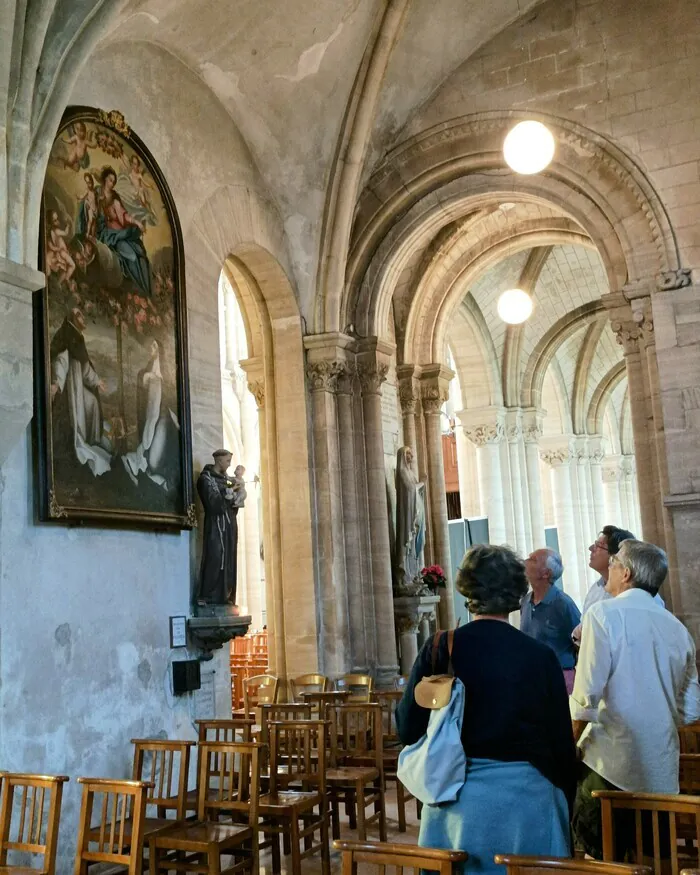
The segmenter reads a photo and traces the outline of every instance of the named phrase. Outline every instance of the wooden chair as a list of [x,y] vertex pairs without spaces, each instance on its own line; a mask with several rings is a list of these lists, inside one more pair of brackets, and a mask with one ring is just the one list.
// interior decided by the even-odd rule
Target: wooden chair
[[[398,778],[397,773],[399,755],[402,747],[398,735],[395,716],[396,708],[404,693],[398,690],[388,690],[386,691],[376,691],[373,695],[382,708],[383,722],[383,759],[385,783],[393,782],[396,786],[397,812],[399,832],[406,832],[406,807],[408,802],[415,798],[404,786]],[[420,801],[416,799],[416,816],[420,817],[421,805]]]
[[[158,817],[148,817],[148,810],[144,819],[144,836],[148,836],[156,830],[172,825],[173,821],[183,821],[186,816],[188,797],[188,784],[191,750],[196,742],[178,740],[132,739],[131,742],[134,746],[134,756],[132,776],[133,780],[149,782],[153,788],[152,792],[147,793],[146,806],[156,806]],[[168,819],[168,812],[174,812],[174,817]]]
[[245,679],[243,685],[244,708],[245,716],[250,717],[255,716],[255,709],[264,704],[273,704],[277,702],[277,698],[279,687],[279,678],[271,675],[263,674]]
[[294,702],[301,701],[300,694],[304,692],[318,692],[323,693],[328,690],[330,683],[329,679],[325,676],[320,674],[305,674],[294,678],[290,678],[289,682],[291,698]]
[[[369,824],[378,821],[380,841],[386,841],[386,824],[383,763],[382,730],[382,709],[378,704],[347,704],[327,706],[327,716],[330,722],[330,766],[326,775],[331,811],[334,839],[339,838],[339,802],[343,801],[350,818],[350,828],[358,830],[358,836],[362,841],[366,841],[366,829]],[[366,817],[366,810],[369,805],[374,805],[374,814]]]
[[261,753],[261,775],[265,776],[269,768],[271,751],[269,733],[269,725],[271,721],[291,721],[310,720],[312,716],[312,710],[310,705],[297,703],[280,703],[276,704],[265,704],[260,707],[260,730],[258,739],[265,747]]
[[[662,856],[662,846],[660,814],[668,818],[670,867],[671,875],[679,875],[680,868],[698,866],[698,848],[700,844],[700,796],[661,794],[629,793],[621,791],[596,791],[592,792],[593,797],[601,799],[603,855],[605,862],[613,862],[617,856],[621,856],[629,849],[633,851],[637,862],[645,861],[645,845],[652,850],[648,857],[656,875],[662,875],[662,864],[667,862]],[[620,823],[615,823],[614,812],[633,811],[634,837],[632,847],[620,848]],[[685,847],[679,847],[679,839],[686,839]],[[688,823],[692,823],[690,835],[688,831]],[[643,818],[644,813],[649,813],[651,817]],[[630,833],[628,845],[632,842]],[[665,875],[667,866],[663,866]]]
[[358,674],[347,674],[335,680],[335,689],[340,692],[346,691],[350,694],[348,698],[348,703],[369,703],[373,690],[373,679],[370,675]]
[[680,753],[700,753],[700,721],[695,722],[679,728]]
[[622,864],[590,860],[547,857],[535,857],[497,854],[494,858],[495,863],[506,867],[506,875],[552,875],[556,873],[563,875],[651,875],[651,870],[648,866]]
[[681,794],[700,796],[700,754],[681,754],[679,768],[679,785]]
[[[301,875],[301,860],[320,850],[323,875],[330,875],[329,837],[328,832],[328,805],[326,789],[326,769],[327,723],[307,720],[269,723],[271,749],[270,792],[260,798],[261,830],[271,837],[273,873],[281,872],[279,835],[286,836],[292,859],[292,875]],[[313,837],[316,832],[320,832],[320,841],[313,845]],[[300,790],[289,790],[292,784],[300,786]],[[299,846],[302,839],[304,843],[304,850]]]
[[[261,745],[257,743],[227,743],[205,742],[200,745],[198,785],[199,789],[197,821],[174,826],[149,836],[150,875],[170,870],[207,873],[207,875],[231,875],[235,872],[246,871],[257,874],[259,863],[258,840],[259,766],[259,752]],[[222,854],[234,857],[232,863],[226,869],[221,866]],[[219,823],[220,815],[227,815],[243,823]],[[184,860],[177,859],[178,853],[194,855]],[[218,764],[218,771],[214,772],[213,761]]]
[[[79,823],[78,843],[74,871],[75,875],[87,875],[89,867],[95,863],[103,863],[127,868],[128,875],[141,875],[143,864],[143,837],[147,794],[153,785],[148,782],[85,778],[78,778],[78,782],[83,785],[83,790]],[[93,823],[93,813],[97,814],[97,822]]]
[[[63,787],[69,779],[64,776],[49,776],[2,772],[0,776],[1,787],[0,804],[0,870],[6,875],[54,875]],[[8,852],[25,852],[42,858],[41,869],[24,866],[8,865]],[[15,805],[16,798],[20,804]]]
[[350,695],[349,691],[332,691],[328,690],[325,692],[306,692],[302,691],[299,695],[300,699],[306,704],[310,704],[312,708],[312,714],[315,719],[324,719],[327,706],[331,705],[347,703]]
[[384,875],[386,866],[396,866],[396,875],[403,875],[404,867],[413,868],[416,875],[422,870],[435,871],[443,875],[453,875],[457,866],[458,868],[468,860],[468,852],[420,847],[416,845],[337,840],[332,843],[334,848],[342,853],[342,875],[357,875],[359,865],[372,865],[380,868],[381,875]]

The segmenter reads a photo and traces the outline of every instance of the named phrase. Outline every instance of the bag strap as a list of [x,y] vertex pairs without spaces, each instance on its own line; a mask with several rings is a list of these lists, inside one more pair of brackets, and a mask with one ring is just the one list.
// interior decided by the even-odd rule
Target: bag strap
[[[432,674],[435,676],[437,663],[439,644],[442,632],[438,631],[434,636],[432,648]],[[453,675],[452,655],[454,640],[454,630],[449,630],[447,634],[448,660],[448,668],[447,673]]]

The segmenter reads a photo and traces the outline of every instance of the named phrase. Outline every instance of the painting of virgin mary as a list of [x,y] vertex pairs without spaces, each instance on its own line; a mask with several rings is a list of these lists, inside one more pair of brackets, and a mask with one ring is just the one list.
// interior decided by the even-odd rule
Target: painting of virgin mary
[[37,431],[40,465],[39,511],[42,519],[116,522],[125,524],[189,527],[193,519],[187,374],[183,252],[177,214],[168,186],[150,153],[120,115],[87,108],[71,108],[63,119],[50,157],[43,195],[42,263],[48,282],[36,305],[41,354],[37,369]]

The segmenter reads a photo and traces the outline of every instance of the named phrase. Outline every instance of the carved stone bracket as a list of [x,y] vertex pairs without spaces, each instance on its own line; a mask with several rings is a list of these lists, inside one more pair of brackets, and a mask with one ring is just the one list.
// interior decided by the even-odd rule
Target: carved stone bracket
[[540,449],[540,458],[547,464],[553,467],[559,467],[572,461],[573,453],[571,447],[561,446],[560,447],[544,448]]
[[213,650],[219,649],[226,643],[236,637],[245,635],[251,623],[251,616],[233,616],[228,607],[221,605],[195,609],[197,615],[187,620],[188,632],[193,644],[204,652],[204,659],[211,659]]
[[692,273],[691,269],[685,268],[680,268],[661,272],[658,277],[658,287],[660,291],[670,291],[686,287],[692,285]]

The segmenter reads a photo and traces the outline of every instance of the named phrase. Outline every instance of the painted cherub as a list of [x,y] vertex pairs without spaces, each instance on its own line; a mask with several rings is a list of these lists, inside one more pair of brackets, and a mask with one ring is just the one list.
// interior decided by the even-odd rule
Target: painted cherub
[[50,230],[48,235],[46,260],[48,270],[59,274],[59,283],[64,281],[71,287],[75,285],[72,278],[76,265],[67,245],[66,238],[71,236],[71,223],[69,218],[66,219],[66,228],[61,227],[60,217],[57,211],[52,211],[50,215]]
[[149,190],[155,190],[155,186],[151,185],[146,178],[144,174],[144,169],[138,156],[133,154],[130,159],[128,165],[123,161],[126,173],[134,189],[139,204],[148,212],[152,212]]
[[98,210],[97,191],[93,175],[89,172],[84,174],[84,178],[86,185],[86,191],[84,195],[78,195],[77,198],[80,204],[81,217],[79,230],[83,230],[84,235],[88,238],[95,239]]
[[64,148],[64,153],[54,156],[54,161],[77,172],[81,169],[89,168],[90,160],[88,149],[98,146],[94,130],[88,131],[86,124],[78,120],[73,127],[73,133],[69,138],[57,140]]

